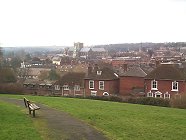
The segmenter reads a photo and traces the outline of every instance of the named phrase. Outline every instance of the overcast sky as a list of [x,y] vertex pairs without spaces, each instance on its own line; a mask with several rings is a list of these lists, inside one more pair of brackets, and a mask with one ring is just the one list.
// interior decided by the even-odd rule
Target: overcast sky
[[83,42],[84,44],[89,46],[99,44],[129,43],[132,42],[186,42],[186,0],[0,0],[0,40],[1,46],[38,46],[53,45],[72,46],[74,42]]

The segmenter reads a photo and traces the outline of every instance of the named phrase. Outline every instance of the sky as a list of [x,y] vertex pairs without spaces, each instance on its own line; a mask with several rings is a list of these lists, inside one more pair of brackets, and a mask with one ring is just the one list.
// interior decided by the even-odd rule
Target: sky
[[62,46],[73,46],[73,42],[82,42],[87,46],[106,44],[129,43],[152,42],[186,42],[186,0],[0,0],[0,46],[6,47],[23,46],[49,46],[53,45]]

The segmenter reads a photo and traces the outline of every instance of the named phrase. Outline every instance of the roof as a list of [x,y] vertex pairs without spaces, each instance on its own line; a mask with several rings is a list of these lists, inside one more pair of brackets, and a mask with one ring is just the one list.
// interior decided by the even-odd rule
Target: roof
[[64,75],[64,76],[59,79],[61,80],[58,80],[55,84],[63,85],[67,84],[70,85],[74,85],[79,84],[77,85],[83,86],[83,82],[85,75],[85,73],[70,72]]
[[43,81],[36,79],[26,79],[23,84],[52,84],[54,82],[50,81]]
[[105,52],[107,51],[103,48],[91,48],[93,52]]
[[90,48],[83,48],[79,51],[82,52],[89,52],[90,50]]
[[[114,71],[107,67],[104,67],[104,68],[96,70],[95,72],[95,70],[88,74],[86,78],[84,79],[88,79],[101,80],[113,80],[118,79],[118,76]],[[97,71],[101,71],[101,74],[97,74]]]
[[147,79],[155,79],[170,80],[185,80],[186,78],[184,72],[180,69],[174,65],[167,64],[163,64],[159,66],[151,72],[144,78]]
[[60,61],[62,59],[58,56],[54,56],[52,59],[52,61]]
[[50,71],[52,69],[44,68],[29,68],[28,71],[27,75],[39,76],[40,75],[42,71]]
[[119,76],[125,76],[138,77],[145,77],[147,74],[139,67],[133,67],[129,69],[129,70]]

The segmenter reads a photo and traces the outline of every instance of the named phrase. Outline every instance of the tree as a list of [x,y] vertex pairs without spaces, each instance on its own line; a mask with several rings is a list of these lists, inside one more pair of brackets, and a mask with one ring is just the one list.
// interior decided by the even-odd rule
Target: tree
[[31,55],[29,53],[25,55],[25,61],[30,61],[31,59]]
[[33,59],[32,57],[32,61],[36,61],[40,62],[41,61],[38,57],[34,57]]
[[49,80],[58,80],[60,77],[58,73],[57,75],[57,73],[53,68],[49,73]]
[[46,65],[48,65],[52,64],[52,62],[48,57],[47,59],[42,62]]
[[2,65],[3,56],[3,52],[1,46],[0,49],[0,69]]
[[13,57],[10,63],[13,69],[19,68],[21,64],[22,60],[18,57],[14,57],[14,59]]
[[17,78],[16,80],[16,76],[14,72],[11,68],[2,68],[0,71],[0,75],[1,79],[0,77],[0,82],[3,83],[16,82]]
[[49,76],[49,72],[47,71],[41,71],[40,76],[39,74],[39,79],[42,80],[44,80],[48,78]]

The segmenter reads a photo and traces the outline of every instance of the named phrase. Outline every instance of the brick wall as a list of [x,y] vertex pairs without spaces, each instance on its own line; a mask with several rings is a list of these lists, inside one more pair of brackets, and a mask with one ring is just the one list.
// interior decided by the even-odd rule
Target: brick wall
[[113,94],[118,94],[119,90],[119,80],[108,80],[104,81],[104,86],[104,90],[100,90],[99,87],[99,81],[103,81],[104,80],[94,80],[94,89],[89,89],[89,80],[85,80],[85,94],[86,96],[90,96],[91,95],[91,91],[97,91],[97,96],[103,96],[103,92],[108,92],[110,94],[115,95]]
[[[164,94],[165,93],[167,92],[171,94],[171,95],[175,95],[177,93],[186,93],[186,83],[183,81],[177,81],[178,83],[178,92],[176,91],[171,91],[172,89],[172,82],[174,81],[168,80],[157,80],[158,82],[157,86],[158,90],[159,91]],[[151,81],[153,80],[149,80],[145,79],[146,90],[145,91],[146,93],[150,91],[151,89]]]
[[126,77],[120,77],[119,88],[119,94],[123,96],[129,95],[132,91],[132,89],[137,88],[142,88],[143,90],[144,86],[144,78],[138,77],[130,77],[124,76]]

